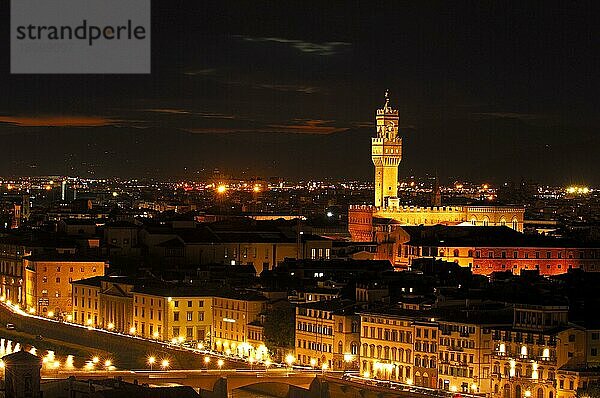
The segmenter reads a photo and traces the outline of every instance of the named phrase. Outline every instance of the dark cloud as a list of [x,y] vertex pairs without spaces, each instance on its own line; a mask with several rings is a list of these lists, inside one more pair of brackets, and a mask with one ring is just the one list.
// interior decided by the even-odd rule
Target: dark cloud
[[119,121],[107,118],[92,116],[64,116],[0,116],[0,123],[4,123],[15,126],[24,127],[96,127],[113,125],[117,125],[121,122]]
[[276,37],[248,37],[240,36],[241,39],[248,42],[259,43],[274,43],[289,46],[303,53],[321,56],[330,56],[339,54],[347,51],[351,44],[346,42],[330,42],[316,43],[300,40],[295,40]]

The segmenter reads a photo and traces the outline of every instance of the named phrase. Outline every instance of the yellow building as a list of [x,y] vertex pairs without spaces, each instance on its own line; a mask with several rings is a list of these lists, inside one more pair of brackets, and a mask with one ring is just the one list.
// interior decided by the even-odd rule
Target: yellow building
[[147,287],[141,286],[134,288],[133,296],[133,325],[136,334],[142,337],[162,340],[175,343],[192,342],[203,346],[210,345],[212,322],[212,295],[206,293],[204,289],[189,286],[181,287]]
[[67,320],[78,324],[96,327],[102,324],[100,305],[100,297],[102,276],[97,276],[72,282],[72,313],[71,317],[67,316]]
[[438,388],[466,393],[480,393],[489,394],[491,390],[491,359],[494,348],[494,343],[492,339],[491,327],[493,323],[498,324],[502,322],[499,320],[494,322],[478,323],[468,319],[444,320],[439,319],[438,368]]
[[348,300],[331,300],[327,301],[316,301],[298,305],[296,309],[295,354],[297,364],[334,370],[346,370],[358,368],[360,340],[360,317],[354,313],[355,304]]
[[124,333],[129,333],[133,325],[133,292],[135,285],[140,282],[132,278],[111,276],[102,279],[101,283],[100,298],[100,316],[101,320],[99,327]]
[[586,330],[567,322],[568,307],[551,305],[517,305],[515,311],[513,327],[493,330],[494,351],[492,355],[492,396],[505,398],[522,397],[545,398],[574,398],[578,378],[575,373],[569,372],[569,369],[586,368]]
[[414,313],[403,311],[381,310],[360,311],[361,323],[360,341],[361,345],[360,356],[360,372],[363,377],[385,380],[391,380],[409,384],[413,384],[414,334],[415,330],[413,323]]
[[[212,328],[213,332],[212,345],[213,349],[220,352],[258,359],[262,359],[268,357],[268,353],[266,347],[262,344],[255,346],[251,345],[249,341],[249,330],[256,332],[256,328],[248,326],[259,320],[259,316],[265,309],[267,298],[260,294],[250,291],[231,291],[216,293],[213,299],[213,311]],[[251,340],[256,342],[256,338]]]
[[436,388],[437,384],[437,376],[438,372],[437,367],[438,345],[438,325],[433,319],[429,320],[413,320],[414,334],[414,360],[413,381],[415,385],[432,388]]
[[23,261],[24,270],[25,304],[28,310],[46,316],[55,317],[63,317],[72,313],[72,297],[71,282],[96,276],[103,276],[107,264],[102,260],[67,254],[41,254],[25,257]]

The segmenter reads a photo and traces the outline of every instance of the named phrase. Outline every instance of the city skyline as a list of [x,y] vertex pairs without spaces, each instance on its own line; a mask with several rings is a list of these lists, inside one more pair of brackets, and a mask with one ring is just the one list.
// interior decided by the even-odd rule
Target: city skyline
[[[400,111],[400,132],[408,155],[403,159],[398,176],[437,175],[446,180],[453,178],[495,182],[530,180],[559,185],[598,185],[599,177],[594,156],[598,148],[595,89],[598,85],[593,38],[597,29],[586,3],[568,7],[555,3],[541,9],[484,3],[473,8],[458,5],[434,7],[391,4],[370,7],[364,4],[340,7],[319,4],[311,20],[303,6],[264,3],[257,7],[231,3],[218,5],[191,5],[184,10],[162,4],[153,4],[153,73],[147,76],[103,75],[8,75],[8,58],[0,64],[0,83],[5,89],[0,104],[0,136],[10,150],[0,161],[4,175],[58,175],[142,177],[155,176],[193,177],[197,171],[219,169],[231,175],[246,175],[370,180],[369,141],[375,134],[374,110],[383,104],[383,92],[389,88],[392,105]],[[204,18],[216,14],[223,18]]]

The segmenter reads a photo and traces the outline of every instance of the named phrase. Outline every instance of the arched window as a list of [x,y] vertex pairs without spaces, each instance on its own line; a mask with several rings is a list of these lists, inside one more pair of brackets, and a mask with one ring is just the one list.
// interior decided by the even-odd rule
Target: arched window
[[487,216],[486,215],[483,219],[483,226],[488,226],[489,224],[489,217]]
[[471,219],[471,223],[473,226],[477,225],[477,218],[473,216]]
[[506,226],[506,219],[503,217],[501,217],[500,222],[499,222],[501,226]]
[[517,398],[522,398],[521,393],[521,387],[520,385],[516,385],[515,390],[515,392],[514,397]]
[[537,391],[537,398],[544,398],[544,393],[543,388],[539,388]]
[[338,354],[341,354],[343,351],[343,345],[342,341],[339,341],[338,344]]
[[518,221],[516,217],[515,216],[512,220],[512,228],[516,230],[518,229]]

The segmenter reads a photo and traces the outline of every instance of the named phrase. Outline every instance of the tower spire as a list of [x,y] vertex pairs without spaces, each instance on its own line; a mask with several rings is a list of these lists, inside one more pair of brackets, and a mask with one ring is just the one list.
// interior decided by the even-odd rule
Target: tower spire
[[377,136],[372,138],[372,160],[375,167],[375,206],[384,208],[389,207],[393,207],[398,205],[397,191],[398,177],[398,167],[402,157],[402,140],[398,135],[398,123],[399,119],[397,110],[392,109],[389,100],[389,90],[385,90],[385,101],[383,109],[377,109],[376,116],[376,122]]
[[390,109],[389,104],[389,89],[386,89],[385,94],[385,98],[384,111],[388,111]]

